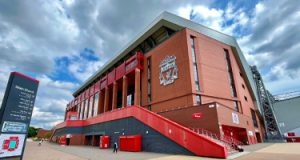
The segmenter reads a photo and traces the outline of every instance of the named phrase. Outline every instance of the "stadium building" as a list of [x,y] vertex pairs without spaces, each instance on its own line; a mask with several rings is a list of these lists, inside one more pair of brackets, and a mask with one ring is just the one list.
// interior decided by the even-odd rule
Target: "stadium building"
[[260,106],[256,85],[250,67],[247,63],[234,37],[232,37],[175,15],[165,12],[157,18],[142,32],[127,45],[124,49],[92,76],[78,89],[73,93],[74,99],[66,106],[65,121],[55,126],[51,140],[69,145],[91,145],[103,148],[110,148],[114,142],[119,143],[120,149],[127,151],[143,151],[193,155],[225,158],[237,148],[233,147],[240,144],[253,144],[262,142],[265,138],[264,123],[259,110]]

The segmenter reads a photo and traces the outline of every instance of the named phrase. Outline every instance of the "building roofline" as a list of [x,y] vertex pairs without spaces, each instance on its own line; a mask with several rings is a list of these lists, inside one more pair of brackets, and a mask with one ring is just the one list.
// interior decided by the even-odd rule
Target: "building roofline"
[[[289,98],[281,100],[277,100],[273,103],[275,104],[279,104],[283,102],[296,100],[300,99],[300,96],[296,96],[296,97]],[[300,107],[300,106],[299,105],[299,107]]]
[[160,27],[165,26],[172,29],[176,31],[186,28],[193,30],[228,45],[235,47],[237,54],[234,55],[238,57],[237,59],[239,64],[241,65],[242,71],[247,76],[246,80],[251,89],[250,93],[253,95],[257,102],[257,106],[259,106],[257,92],[255,82],[253,78],[251,70],[235,38],[226,34],[220,32],[202,25],[184,18],[178,16],[168,12],[163,12],[153,21],[141,32],[131,41],[120,50],[117,55],[112,58],[106,63],[94,74],[85,81],[82,86],[73,93],[73,96],[77,95],[81,91],[97,78],[99,76],[104,73],[118,61],[121,59],[133,49],[137,46],[153,33]]

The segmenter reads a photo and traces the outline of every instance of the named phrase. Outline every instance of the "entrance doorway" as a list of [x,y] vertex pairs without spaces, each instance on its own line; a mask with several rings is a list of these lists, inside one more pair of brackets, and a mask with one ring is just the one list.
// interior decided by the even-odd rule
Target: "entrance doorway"
[[84,144],[87,145],[92,145],[92,140],[93,136],[89,135],[84,137],[86,138],[85,139]]
[[100,136],[102,135],[94,135],[93,144],[93,146],[95,146],[99,147],[100,145]]
[[222,125],[222,128],[225,136],[230,137],[234,140],[237,140],[243,143],[244,144],[249,144],[248,140],[247,131],[245,128],[234,127],[232,126]]
[[257,132],[255,133],[256,137],[258,143],[262,143],[262,140],[259,132]]
[[134,105],[134,101],[135,85],[135,75],[133,71],[132,73],[131,73],[127,75],[128,79],[128,83],[127,98],[126,96],[127,100],[127,106],[131,106]]

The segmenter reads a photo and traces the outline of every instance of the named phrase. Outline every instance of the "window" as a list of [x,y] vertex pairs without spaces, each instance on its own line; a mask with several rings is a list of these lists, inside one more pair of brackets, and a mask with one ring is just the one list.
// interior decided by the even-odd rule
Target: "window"
[[242,83],[242,88],[245,89],[245,85],[243,84]]
[[152,108],[151,105],[148,105],[148,110],[150,110],[151,112]]
[[98,112],[99,96],[99,92],[95,94],[94,99],[94,109],[93,112],[94,110],[93,116],[97,116]]
[[89,107],[88,114],[88,118],[92,117],[93,111],[92,113],[93,107],[93,100],[94,96],[91,96],[89,100]]
[[81,115],[80,120],[83,120],[84,116],[84,109],[85,111],[84,106],[84,101],[82,101],[81,106]]
[[201,103],[201,99],[200,95],[196,95],[196,102],[199,106]]
[[224,49],[225,56],[227,67],[229,78],[230,85],[231,91],[231,93],[233,97],[237,97],[237,95],[234,81],[232,69],[230,60],[230,56],[228,50],[226,49]]
[[87,117],[88,111],[88,107],[89,103],[87,98],[85,101],[85,106],[83,119],[84,121]]
[[244,96],[244,98],[247,102],[248,101],[246,96]]
[[70,116],[70,120],[77,120],[77,117],[75,116]]
[[252,108],[251,110],[251,114],[253,122],[254,127],[256,127],[257,129],[258,125],[256,117],[256,114],[254,110]]
[[80,105],[78,104],[76,106],[77,112],[79,115],[80,109]]
[[191,36],[190,39],[191,43],[192,55],[193,69],[194,77],[195,87],[196,91],[199,91],[200,90],[199,79],[197,65],[195,49],[195,44],[194,37]]
[[148,86],[147,91],[148,98],[148,102],[149,104],[152,100],[151,93],[151,58],[150,56],[147,60],[147,82]]
[[81,107],[80,109],[80,104],[76,104],[78,105],[75,107],[77,107],[77,111],[78,117],[76,118],[80,119],[80,111]]
[[240,111],[239,108],[238,102],[236,101],[234,101],[234,110],[238,112]]

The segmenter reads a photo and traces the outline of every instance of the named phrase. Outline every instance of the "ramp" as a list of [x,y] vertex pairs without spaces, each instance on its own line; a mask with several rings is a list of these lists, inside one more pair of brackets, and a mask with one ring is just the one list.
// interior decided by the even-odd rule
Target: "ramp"
[[185,127],[180,125],[157,114],[150,111],[139,106],[133,106],[114,110],[113,111],[104,113],[95,117],[85,120],[78,120],[72,121],[68,120],[64,122],[57,125],[54,130],[53,133],[58,129],[66,127],[72,127],[87,126],[120,119],[131,117],[133,117],[140,121],[146,125],[152,128],[174,142],[188,150],[198,156],[214,157],[219,158],[227,158],[228,154],[226,146],[216,142],[209,138],[205,136],[196,133]]

